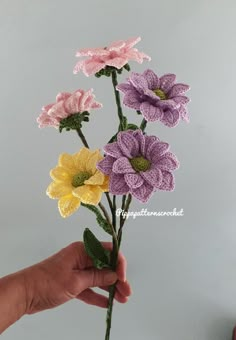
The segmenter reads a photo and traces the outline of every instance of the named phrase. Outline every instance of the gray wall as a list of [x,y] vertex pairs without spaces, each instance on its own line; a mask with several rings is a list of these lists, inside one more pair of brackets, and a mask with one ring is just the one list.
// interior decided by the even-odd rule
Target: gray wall
[[[1,43],[0,64],[0,100],[1,130],[0,134],[1,168],[0,184],[1,192],[0,217],[0,275],[4,275],[41,260],[72,241],[80,240],[85,226],[92,227],[100,238],[105,238],[103,233],[94,228],[94,219],[87,211],[81,210],[68,219],[62,219],[57,211],[56,202],[45,196],[45,189],[50,181],[49,169],[54,167],[61,152],[76,152],[81,145],[75,133],[64,133],[60,136],[55,129],[39,130],[35,120],[42,105],[51,102],[59,91],[93,87],[99,101],[104,102],[104,109],[96,113],[85,132],[93,147],[102,147],[117,124],[114,118],[114,100],[109,79],[86,78],[81,74],[74,77],[72,70],[76,60],[74,55],[77,48],[104,45],[113,40],[141,35],[143,39],[138,48],[153,56],[151,63],[142,65],[132,64],[134,70],[141,71],[150,66],[159,73],[172,72],[178,74],[178,80],[191,84],[191,124],[180,123],[176,129],[169,129],[156,123],[149,126],[148,131],[169,142],[181,162],[181,168],[176,173],[176,190],[172,193],[161,193],[154,195],[147,208],[156,211],[184,208],[183,218],[140,218],[135,221],[130,220],[125,230],[122,249],[128,260],[128,277],[132,285],[134,293],[127,305],[115,305],[112,339],[161,340],[228,340],[236,318],[236,271],[235,174],[236,167],[235,150],[236,139],[235,130],[236,121],[235,106],[236,49],[235,45],[236,21],[236,5],[234,0],[195,0],[93,1],[0,0],[0,39]],[[74,300],[59,309],[24,318],[2,335],[5,340],[22,339],[103,339],[106,312]],[[143,206],[135,201],[131,209],[138,210]],[[98,130],[102,123],[107,125],[106,131]]]

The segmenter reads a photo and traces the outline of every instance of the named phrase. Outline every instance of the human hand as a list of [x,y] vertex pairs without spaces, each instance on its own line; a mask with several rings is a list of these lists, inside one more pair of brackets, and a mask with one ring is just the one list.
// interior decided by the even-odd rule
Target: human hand
[[[118,263],[116,273],[106,269],[101,270],[95,269],[89,256],[86,254],[83,242],[75,242],[45,260],[22,271],[25,279],[26,291],[26,314],[32,314],[47,309],[53,308],[62,304],[72,299],[76,298],[89,304],[101,307],[106,308],[108,303],[108,297],[93,291],[90,287],[98,287],[104,290],[108,291],[109,286],[117,281],[116,288],[115,298],[119,303],[126,303],[131,292],[130,284],[126,280],[126,261],[124,256],[120,252],[118,258]],[[103,242],[103,246],[107,249],[112,249],[112,244],[107,242]]]

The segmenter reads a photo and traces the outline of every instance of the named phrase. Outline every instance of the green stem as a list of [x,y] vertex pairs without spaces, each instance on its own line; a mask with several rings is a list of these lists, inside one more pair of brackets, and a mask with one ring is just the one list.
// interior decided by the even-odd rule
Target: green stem
[[116,231],[116,197],[117,196],[113,195],[113,207],[112,216],[112,220],[115,231]]
[[[118,246],[120,247],[121,240],[122,236],[122,230],[126,220],[126,216],[125,218],[124,216],[120,222],[120,227],[118,231],[118,237],[117,235],[118,241]],[[128,212],[132,199],[132,195],[130,194],[129,194],[125,203],[125,206],[123,212],[126,213]]]
[[116,86],[118,85],[117,76],[116,70],[112,71],[112,80],[115,96],[117,107],[118,116],[120,121],[120,130],[122,131],[124,130],[123,121],[124,118],[122,110],[120,96],[119,91],[117,91]]
[[[107,327],[106,329],[105,340],[109,340],[110,338],[111,325],[112,321],[113,303],[114,298],[116,289],[116,283],[115,283],[109,287],[109,292],[108,305],[106,319],[106,323]],[[115,236],[113,236],[113,248],[111,256],[111,269],[115,271],[116,269],[118,257],[119,247],[117,236],[114,229],[113,229]],[[114,212],[115,211],[113,207],[113,214]]]
[[140,129],[144,132],[145,129],[147,124],[147,122],[143,117],[142,123],[141,121]]
[[88,142],[87,141],[83,133],[82,134],[82,130],[80,128],[76,129],[76,130],[81,140],[85,147],[89,148]]
[[108,203],[112,214],[113,214],[113,205],[110,197],[109,192],[105,192],[105,194],[107,198]]
[[[111,323],[112,319],[113,303],[114,298],[116,289],[116,283],[109,287],[109,294],[108,305],[106,321],[107,325],[105,340],[109,340],[110,338]],[[112,260],[111,265],[113,270],[115,270],[117,264],[118,254],[121,242],[122,236],[122,229],[124,225],[126,218],[123,218],[121,222],[120,221],[120,226],[117,237],[118,245],[114,244],[114,238],[113,241],[113,245]],[[122,205],[124,208],[124,212],[128,212],[130,204],[131,204],[132,198],[131,194],[130,193],[125,201],[126,195],[123,195],[122,201]]]
[[101,202],[98,204],[98,205],[102,211],[106,219],[110,226],[112,226],[112,224],[109,217],[108,213],[106,209]]

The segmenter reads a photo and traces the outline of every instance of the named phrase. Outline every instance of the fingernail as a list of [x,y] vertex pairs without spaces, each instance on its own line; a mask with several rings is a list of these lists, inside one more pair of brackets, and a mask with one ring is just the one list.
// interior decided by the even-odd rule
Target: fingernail
[[110,272],[106,272],[104,275],[104,278],[107,283],[107,284],[111,284],[115,282],[117,279],[117,274],[115,272],[109,271]]

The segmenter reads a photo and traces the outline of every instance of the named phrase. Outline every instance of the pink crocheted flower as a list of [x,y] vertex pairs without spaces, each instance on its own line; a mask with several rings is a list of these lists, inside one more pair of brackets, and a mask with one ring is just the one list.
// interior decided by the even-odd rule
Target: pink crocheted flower
[[131,76],[127,79],[127,83],[118,84],[117,89],[125,94],[123,101],[124,105],[139,111],[143,114],[144,118],[148,121],[155,121],[160,120],[165,125],[169,127],[175,127],[181,119],[188,122],[189,118],[187,108],[187,104],[190,100],[185,96],[185,92],[189,90],[189,86],[185,84],[175,83],[176,76],[173,74],[166,74],[159,78],[152,70],[148,69],[143,74],[135,73],[131,73]]
[[76,54],[77,57],[88,57],[87,59],[81,60],[77,63],[74,69],[75,74],[81,71],[87,76],[93,75],[101,70],[107,66],[111,66],[120,69],[124,66],[131,60],[142,63],[144,59],[151,60],[149,56],[142,52],[139,52],[136,48],[132,47],[137,44],[142,38],[139,37],[126,40],[122,40],[114,42],[107,47],[103,48],[91,48],[83,49],[79,50]]
[[50,104],[42,108],[42,111],[37,120],[40,128],[49,126],[58,127],[61,120],[70,116],[76,113],[81,113],[87,111],[89,112],[92,109],[101,108],[103,105],[95,101],[95,97],[93,94],[93,89],[86,91],[79,89],[73,93],[63,92],[59,93],[56,98],[56,103]]
[[109,191],[115,195],[121,195],[130,193],[141,202],[147,202],[154,191],[159,190],[172,191],[174,188],[174,182],[173,171],[179,167],[179,163],[175,155],[169,151],[169,144],[161,141],[155,136],[145,136],[141,130],[118,132],[117,141],[106,145],[104,149],[106,157],[97,164],[97,168],[105,174],[110,176]]

